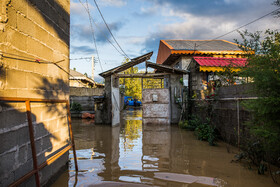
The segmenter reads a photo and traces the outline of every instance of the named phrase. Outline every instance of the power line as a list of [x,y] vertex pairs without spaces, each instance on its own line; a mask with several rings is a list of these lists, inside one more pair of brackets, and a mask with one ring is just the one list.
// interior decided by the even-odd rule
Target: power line
[[90,26],[92,33],[91,31],[92,35],[93,38],[94,42],[94,43],[96,50],[97,56],[100,63],[99,62],[101,70],[102,72],[103,70],[103,69],[99,54],[96,42],[96,40],[93,27],[92,23],[93,19],[92,18],[89,10],[88,1],[86,0],[86,3],[87,7],[86,7],[82,4],[81,0],[79,0],[82,5],[83,5],[87,12],[89,17]]
[[90,13],[88,4],[87,0],[86,1],[87,6],[84,5],[81,1],[81,0],[78,1],[82,4],[82,5],[88,14],[89,18],[90,26],[91,31],[93,40],[94,42],[95,47],[97,56],[100,63],[100,67],[102,72],[103,70],[103,69],[100,58],[96,42],[94,31],[93,27],[92,22],[93,21],[91,16]]
[[[20,55],[9,53],[1,51],[0,52],[0,57],[5,58],[6,58],[14,60],[24,61],[36,63],[41,64],[52,64],[56,66],[70,76],[74,78],[73,79],[77,81],[81,84],[84,84],[78,79],[77,79],[66,70],[57,64],[63,61],[65,61],[65,59],[54,62],[48,61],[44,61],[39,59],[35,59],[33,58]],[[2,55],[5,54],[7,55]],[[8,55],[10,56],[5,56]]]
[[87,59],[91,59],[93,57],[80,57],[81,58],[68,59],[71,60],[78,60]]
[[98,4],[97,4],[96,0],[94,0],[94,2],[98,10],[98,11],[100,14],[102,18],[102,19],[106,26],[109,32],[116,43],[125,56],[129,59],[131,59],[129,57],[124,51],[119,44],[111,31],[111,30],[108,25],[104,18],[102,13],[100,9],[99,8]]
[[[125,55],[121,53],[118,49],[109,39],[102,31],[101,29],[97,24],[92,18],[91,16],[89,17],[93,20],[92,21],[96,27],[96,28],[100,30],[101,33],[104,37],[115,49],[120,55],[125,56]],[[86,10],[88,14],[90,14],[89,9],[87,9],[83,3],[82,4],[81,0],[79,0],[79,1],[85,9]]]
[[216,40],[227,35],[239,30],[240,29],[249,25],[266,17],[280,10],[280,8],[277,9],[266,14],[254,20],[239,27],[231,31],[217,37],[212,39],[212,40],[202,43],[201,44],[196,46],[197,47],[205,44],[210,42],[214,40]]

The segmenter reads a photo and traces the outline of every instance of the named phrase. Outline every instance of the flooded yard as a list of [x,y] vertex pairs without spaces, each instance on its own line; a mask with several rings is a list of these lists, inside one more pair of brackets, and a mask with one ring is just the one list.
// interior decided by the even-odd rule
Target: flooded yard
[[202,142],[196,139],[192,132],[185,131],[180,129],[176,126],[156,125],[142,125],[142,111],[130,109],[123,113],[123,121],[121,126],[115,127],[100,125],[95,125],[93,122],[85,120],[73,120],[73,129],[77,152],[79,171],[76,176],[75,172],[73,159],[73,155],[70,151],[71,162],[69,168],[52,186],[71,186],[145,186],[143,185],[153,186],[234,186],[238,187],[243,186],[263,187],[264,186],[276,186],[269,176],[264,176],[258,175],[256,171],[249,170],[247,167],[239,163],[232,163],[231,161],[234,157],[234,153],[237,153],[237,149],[220,142],[215,146],[209,146],[207,142]]

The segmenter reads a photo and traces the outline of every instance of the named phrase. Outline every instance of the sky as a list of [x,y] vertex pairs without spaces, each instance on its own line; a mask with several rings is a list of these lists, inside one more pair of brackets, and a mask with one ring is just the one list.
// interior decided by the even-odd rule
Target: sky
[[[231,31],[260,17],[278,8],[273,5],[273,0],[174,0],[96,0],[103,15],[115,38],[123,50],[131,59],[152,51],[154,52],[151,61],[156,62],[157,54],[160,40],[165,39],[212,39]],[[86,73],[91,76],[91,59],[86,59],[74,60],[76,59],[94,56],[96,60],[94,77],[97,82],[102,80],[98,74],[105,71],[120,65],[124,60],[124,56],[111,36],[102,20],[93,0],[88,0],[88,5],[92,19],[92,28],[89,20],[89,16],[84,7],[86,4],[86,0],[71,0],[70,21],[70,60],[70,69],[74,68],[81,73]],[[252,24],[241,29],[241,31],[246,29],[250,32],[263,31],[267,29],[280,29],[279,24],[280,18],[270,15]],[[235,32],[221,38],[232,42],[236,39],[240,40],[239,34]],[[94,32],[97,49],[95,46],[92,34],[92,30]],[[140,70],[145,65],[139,65]],[[101,60],[98,60],[97,51]],[[113,43],[115,47],[110,44]]]

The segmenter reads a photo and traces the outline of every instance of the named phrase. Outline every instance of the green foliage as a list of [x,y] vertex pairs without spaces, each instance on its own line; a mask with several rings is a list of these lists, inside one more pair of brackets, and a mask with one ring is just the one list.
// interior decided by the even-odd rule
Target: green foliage
[[195,117],[194,115],[190,117],[189,122],[189,129],[193,131],[197,128],[196,127],[200,125],[201,124],[201,120],[196,116]]
[[[267,30],[262,36],[262,32],[248,33],[247,31],[240,33],[243,39],[243,43],[239,43],[241,48],[246,52],[248,59],[248,64],[241,72],[241,76],[248,77],[252,80],[253,88],[251,91],[257,95],[258,99],[245,102],[244,105],[253,115],[253,119],[248,124],[249,130],[250,128],[251,138],[253,143],[258,142],[260,151],[261,153],[260,159],[256,159],[251,155],[255,155],[251,148],[253,145],[245,147],[245,151],[247,151],[249,157],[256,165],[261,166],[262,162],[266,161],[280,166],[279,159],[280,161],[280,86],[280,33],[276,31]],[[254,49],[255,53],[250,52]]]
[[206,123],[204,121],[204,123],[196,116],[191,116],[189,120],[179,122],[179,126],[180,128],[192,131],[195,131],[195,134],[199,140],[204,141],[208,141],[211,146],[212,144],[212,146],[216,144],[215,142],[217,138],[216,132],[214,127],[210,125],[210,120],[208,119]]
[[80,103],[78,103],[74,102],[70,104],[70,109],[71,111],[80,112],[82,111],[82,107]]
[[200,123],[195,129],[195,133],[198,139],[204,141],[208,141],[210,146],[211,144],[212,146],[216,144],[215,142],[216,140],[216,134],[215,129],[214,127],[210,125],[209,120],[208,122]]
[[[124,95],[128,96],[132,96],[134,98],[141,100],[142,98],[142,87],[141,78],[121,78],[119,79],[120,87],[120,91],[124,93]],[[152,88],[163,88],[164,86],[163,81],[160,79],[146,78],[144,79],[143,80],[143,88],[147,89]],[[122,72],[125,74],[133,74],[142,73],[144,72],[139,72],[138,67],[132,67]],[[123,64],[129,62],[129,59],[125,58],[123,62]]]
[[[141,80],[140,78],[120,78],[120,80],[119,80],[121,85],[124,85],[123,90],[122,90],[126,96],[132,96],[132,97],[140,100],[142,99],[142,95]],[[124,74],[133,74],[138,73],[138,68],[136,67],[132,67],[124,71]],[[124,64],[130,61],[129,60],[128,58],[125,58],[125,61],[124,59],[123,64]]]

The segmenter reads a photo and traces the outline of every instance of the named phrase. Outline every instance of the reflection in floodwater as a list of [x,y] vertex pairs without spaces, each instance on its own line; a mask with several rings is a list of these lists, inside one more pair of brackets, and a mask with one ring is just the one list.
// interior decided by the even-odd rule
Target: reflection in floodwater
[[[261,187],[266,186],[276,186],[268,176],[261,176],[239,164],[230,162],[235,154],[227,152],[226,145],[222,143],[214,147],[209,146],[208,143],[196,140],[192,133],[180,129],[176,126],[160,125],[142,125],[142,110],[131,110],[124,111],[122,125],[117,127],[112,127],[105,125],[96,125],[92,122],[73,119],[73,130],[75,137],[79,169],[77,176],[74,171],[73,155],[70,151],[71,162],[69,170],[60,177],[52,186],[141,186],[145,185],[160,186],[245,186],[257,186]],[[236,152],[236,148],[231,148],[231,152]]]

